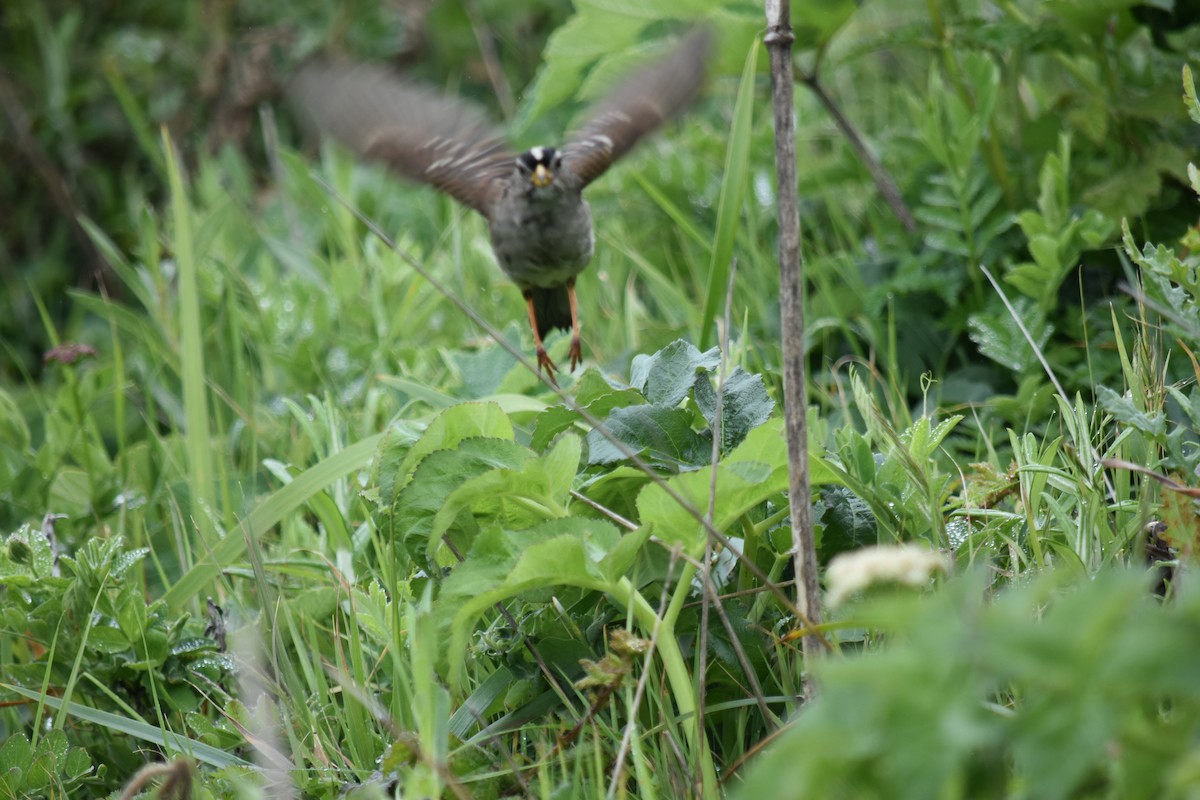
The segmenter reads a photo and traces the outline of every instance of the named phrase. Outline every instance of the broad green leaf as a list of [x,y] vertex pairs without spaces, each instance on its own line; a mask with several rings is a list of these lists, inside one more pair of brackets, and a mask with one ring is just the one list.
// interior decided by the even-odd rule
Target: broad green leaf
[[526,448],[508,439],[476,437],[458,441],[455,448],[430,452],[416,467],[409,482],[399,494],[391,513],[391,535],[417,558],[428,549],[431,553],[439,545],[434,531],[436,518],[443,519],[439,534],[448,528],[462,506],[454,505],[454,516],[447,516],[445,509],[451,496],[474,478],[492,471],[517,469],[534,458],[534,454]]
[[[768,396],[760,375],[751,375],[738,366],[726,379],[722,395],[721,433],[722,437],[721,451],[725,452],[740,444],[751,431],[768,420],[774,408],[774,401]],[[706,375],[696,377],[694,396],[698,407],[710,426],[715,428],[716,416],[717,393]]]
[[89,647],[100,653],[113,654],[124,652],[130,649],[131,644],[129,638],[118,628],[102,625],[92,627],[88,633],[87,642]]
[[450,407],[434,418],[425,432],[409,451],[400,468],[401,474],[408,474],[429,454],[437,450],[452,448],[464,439],[474,437],[486,437],[512,440],[513,428],[509,418],[497,403],[487,402],[483,403],[465,403]]
[[716,347],[702,353],[695,346],[683,340],[677,340],[650,356],[636,355],[631,366],[631,385],[642,392],[648,402],[665,407],[675,407],[686,397],[695,383],[697,371],[716,369],[720,363],[720,351]]
[[[603,422],[605,429],[635,454],[654,464],[679,468],[700,465],[711,460],[711,432],[697,432],[691,428],[692,414],[683,408],[670,408],[654,405],[641,405],[615,409]],[[610,464],[625,460],[625,456],[612,442],[594,429],[588,435],[588,464]]]
[[509,530],[519,530],[530,527],[548,518],[564,516],[570,488],[580,459],[581,443],[577,437],[567,436],[559,439],[552,450],[540,458],[531,457],[515,467],[494,469],[462,482],[445,497],[432,522],[429,545],[431,551],[438,546],[438,538],[444,534],[461,512],[467,511],[486,525],[498,525]]
[[19,777],[24,771],[32,758],[33,749],[29,739],[22,733],[18,732],[9,736],[0,747],[0,772],[15,772]]
[[[486,535],[479,540],[493,555],[488,565],[475,565],[476,553],[446,580],[440,600],[462,599],[462,603],[454,610],[449,650],[450,680],[455,686],[462,681],[466,647],[477,618],[487,608],[512,596],[537,589],[568,586],[604,591],[609,581],[598,564],[621,538],[610,522],[584,518],[569,518],[549,522],[528,531]],[[519,546],[519,554],[508,568],[500,559],[501,550],[514,550]]]

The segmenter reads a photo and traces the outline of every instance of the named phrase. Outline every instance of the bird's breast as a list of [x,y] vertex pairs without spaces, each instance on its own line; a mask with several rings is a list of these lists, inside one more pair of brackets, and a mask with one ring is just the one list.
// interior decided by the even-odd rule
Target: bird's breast
[[593,257],[594,237],[589,207],[580,198],[553,204],[507,203],[488,220],[493,251],[502,269],[522,288],[540,287],[547,288],[562,286],[584,269]]

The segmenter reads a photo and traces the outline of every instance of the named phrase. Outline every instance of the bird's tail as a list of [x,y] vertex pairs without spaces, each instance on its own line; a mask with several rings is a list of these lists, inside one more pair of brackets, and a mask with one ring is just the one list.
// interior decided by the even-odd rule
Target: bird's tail
[[538,333],[539,337],[545,337],[554,328],[570,330],[572,326],[569,297],[566,286],[561,286],[554,288],[534,288],[530,290],[537,322]]

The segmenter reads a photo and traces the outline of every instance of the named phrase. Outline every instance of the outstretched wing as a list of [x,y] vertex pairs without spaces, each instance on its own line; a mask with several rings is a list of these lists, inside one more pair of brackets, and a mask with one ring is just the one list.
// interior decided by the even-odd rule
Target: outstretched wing
[[571,135],[562,150],[564,166],[582,178],[584,186],[599,177],[617,160],[634,147],[639,140],[685,110],[697,96],[704,81],[707,62],[712,48],[712,33],[707,27],[700,27],[691,33],[667,56],[628,76],[594,108],[585,124]]
[[313,61],[302,67],[289,86],[288,96],[311,125],[365,157],[387,163],[393,169],[409,179],[427,183],[486,216],[488,205],[499,195],[499,182],[512,171],[515,155],[499,132],[476,107],[403,80],[392,72],[377,67]]

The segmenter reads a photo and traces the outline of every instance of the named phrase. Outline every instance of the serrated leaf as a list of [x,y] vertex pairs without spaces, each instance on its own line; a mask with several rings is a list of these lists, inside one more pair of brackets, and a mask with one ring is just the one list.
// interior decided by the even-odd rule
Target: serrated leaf
[[691,391],[698,371],[715,369],[720,363],[720,352],[718,348],[713,348],[701,353],[695,346],[683,340],[676,340],[650,356],[638,355],[633,360],[630,379],[632,387],[639,390],[650,403],[671,407],[681,402]]
[[1165,415],[1160,411],[1149,415],[1135,406],[1132,400],[1121,395],[1104,385],[1096,385],[1097,401],[1102,408],[1120,422],[1161,441],[1167,432]]
[[[774,402],[767,393],[760,376],[748,373],[738,366],[727,378],[724,385],[721,427],[722,438],[721,451],[726,452],[743,441],[749,432],[769,419],[774,408]],[[696,377],[694,397],[699,409],[712,428],[716,428],[716,409],[717,393],[706,374]]]
[[[1035,363],[1036,357],[1020,328],[1009,313],[974,314],[967,320],[970,339],[975,342],[982,354],[1016,372],[1022,372]],[[1046,322],[1044,313],[1027,298],[1018,298],[1014,305],[1015,310],[1039,348],[1045,346],[1054,328]]]
[[[627,446],[629,450],[654,464],[677,467],[692,467],[707,463],[711,458],[711,432],[697,432],[691,428],[692,416],[687,410],[654,405],[642,405],[616,409],[602,422],[609,433]],[[613,464],[627,457],[607,438],[594,429],[588,435],[588,464]]]
[[433,520],[429,545],[431,552],[438,546],[438,538],[447,531],[461,512],[468,511],[475,516],[488,518],[488,524],[497,524],[508,530],[521,530],[538,524],[549,517],[562,515],[568,498],[568,493],[581,455],[581,442],[576,436],[565,436],[558,440],[551,452],[540,458],[529,458],[517,467],[494,469],[463,481],[445,497]]
[[1196,123],[1200,123],[1200,102],[1197,98],[1196,90],[1192,72],[1189,65],[1184,64],[1182,70],[1185,104],[1190,118]]
[[878,537],[877,521],[868,504],[847,488],[834,485],[823,490],[814,510],[816,521],[822,528],[819,544],[819,555],[823,562],[842,552],[877,543]]
[[415,556],[424,553],[426,542],[432,548],[436,542],[428,542],[436,515],[443,509],[450,495],[467,481],[478,475],[497,469],[515,469],[534,457],[533,453],[515,442],[503,439],[473,438],[460,441],[455,449],[430,453],[416,468],[409,483],[399,494],[392,513],[394,536]]
[[451,448],[466,438],[481,437],[512,440],[513,428],[509,418],[498,404],[491,402],[481,403],[464,403],[447,409],[435,417],[419,440],[409,450],[399,470],[401,474],[409,474],[423,458],[436,450]]

